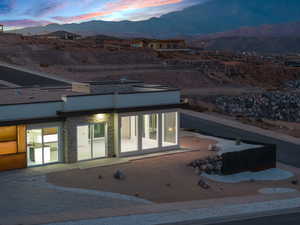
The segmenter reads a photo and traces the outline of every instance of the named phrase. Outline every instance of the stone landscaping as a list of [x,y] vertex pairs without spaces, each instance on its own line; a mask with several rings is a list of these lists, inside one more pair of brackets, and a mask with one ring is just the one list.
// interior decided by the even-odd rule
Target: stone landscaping
[[299,89],[300,87],[300,80],[292,80],[288,81],[284,83],[284,87],[292,89]]
[[201,159],[195,160],[187,165],[195,169],[198,173],[200,175],[204,172],[208,174],[221,174],[222,164],[223,166],[222,160],[222,156],[218,156],[210,156],[203,159]]
[[270,92],[243,95],[239,96],[223,96],[219,97],[215,100],[217,107],[223,111],[232,115],[240,115],[260,119],[262,118],[274,120],[279,120],[293,122],[300,122],[300,93],[292,92],[287,92],[276,91]]

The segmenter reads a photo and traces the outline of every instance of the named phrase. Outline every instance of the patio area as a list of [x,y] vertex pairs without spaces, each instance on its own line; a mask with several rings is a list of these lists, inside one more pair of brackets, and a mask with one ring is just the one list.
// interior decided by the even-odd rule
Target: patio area
[[[52,184],[63,187],[78,188],[123,194],[148,200],[157,203],[161,203],[187,201],[228,197],[253,195],[258,194],[260,189],[268,187],[294,188],[300,191],[300,186],[291,184],[291,180],[300,178],[300,173],[299,169],[292,168],[279,164],[279,168],[287,170],[292,170],[296,176],[285,180],[277,181],[247,181],[233,184],[214,181],[208,178],[204,178],[210,187],[209,189],[203,189],[198,184],[200,177],[187,164],[196,159],[202,158],[214,154],[207,149],[209,145],[217,142],[212,139],[206,139],[193,136],[182,136],[180,139],[181,146],[188,151],[169,152],[168,154],[157,153],[151,156],[141,156],[137,158],[132,158],[126,162],[119,164],[86,168],[87,169],[75,169],[67,171],[48,174],[47,181]],[[116,180],[113,176],[117,170],[121,170],[127,178],[123,180]]]

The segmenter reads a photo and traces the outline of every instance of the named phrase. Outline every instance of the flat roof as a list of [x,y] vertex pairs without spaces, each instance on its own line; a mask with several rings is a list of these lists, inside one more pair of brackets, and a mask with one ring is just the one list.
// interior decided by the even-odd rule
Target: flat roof
[[2,84],[5,83],[9,83],[15,86],[25,87],[28,86],[38,86],[42,87],[53,86],[63,86],[68,84],[68,83],[57,79],[53,77],[52,79],[49,75],[48,77],[28,72],[23,71],[9,67],[4,66],[0,65],[0,81],[4,81],[2,83],[0,88],[4,86],[10,87],[9,86],[9,85]]
[[124,79],[118,80],[114,80],[92,81],[81,83],[65,80],[58,77],[46,74],[42,74],[21,69],[19,69],[14,66],[8,66],[0,64],[0,97],[0,106],[7,105],[12,105],[36,103],[58,102],[63,101],[63,97],[68,97],[102,95],[111,95],[116,93],[120,94],[143,93],[155,92],[178,91],[178,89],[172,88],[165,85],[144,84],[144,82]]
[[0,88],[0,96],[5,96],[5,98],[0,98],[0,106],[7,105],[27,104],[31,103],[54,102],[62,101],[62,97],[66,96],[68,97],[102,95],[108,95],[117,93],[122,94],[148,93],[153,92],[179,91],[179,89],[175,88],[171,88],[164,85],[146,84],[142,82],[134,81],[106,81],[100,82],[90,83],[90,93],[78,92],[72,90],[72,85],[61,86],[53,87],[29,87],[7,88]]

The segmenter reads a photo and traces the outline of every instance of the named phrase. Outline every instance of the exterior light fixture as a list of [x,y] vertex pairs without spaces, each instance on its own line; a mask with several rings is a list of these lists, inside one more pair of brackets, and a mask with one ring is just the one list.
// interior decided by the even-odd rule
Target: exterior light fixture
[[96,114],[95,116],[97,120],[104,120],[105,118],[105,114]]

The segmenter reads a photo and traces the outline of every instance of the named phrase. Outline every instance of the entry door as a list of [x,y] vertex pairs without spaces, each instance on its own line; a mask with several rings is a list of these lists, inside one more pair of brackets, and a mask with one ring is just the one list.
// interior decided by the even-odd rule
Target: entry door
[[107,155],[107,137],[106,133],[107,127],[106,123],[95,123],[97,124],[82,125],[78,126],[77,129],[77,155],[78,161],[94,159],[106,157]]
[[34,166],[52,163],[58,162],[59,160],[59,128],[55,127],[51,128],[31,129],[27,130],[27,164],[29,167]]

